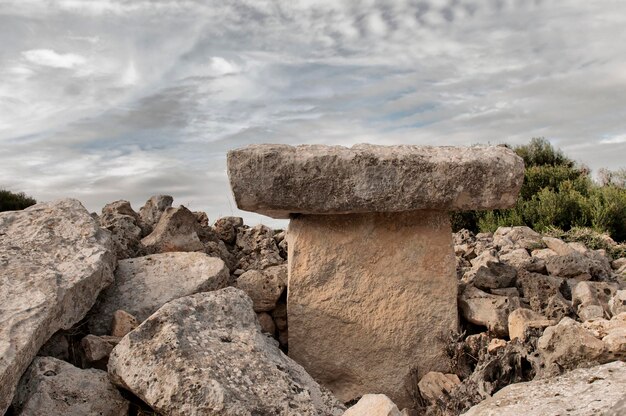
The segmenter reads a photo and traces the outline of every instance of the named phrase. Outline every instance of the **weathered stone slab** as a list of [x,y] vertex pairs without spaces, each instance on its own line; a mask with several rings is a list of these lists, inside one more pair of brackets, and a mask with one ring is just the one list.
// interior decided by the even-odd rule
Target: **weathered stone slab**
[[492,397],[471,408],[464,416],[533,416],[556,415],[581,416],[608,414],[624,397],[626,390],[626,364],[618,361],[586,369],[578,369],[552,379],[540,379],[527,382],[512,384],[495,393]]
[[430,371],[450,372],[444,350],[445,340],[449,332],[457,329],[457,283],[451,231],[447,212],[421,211],[419,212],[305,216],[292,219],[287,233],[289,252],[288,312],[289,326],[289,355],[304,367],[317,380],[331,389],[340,400],[348,401],[368,393],[384,393],[401,407],[412,407],[406,388],[412,369],[418,368],[420,377]]
[[109,373],[113,382],[134,393],[160,414],[173,416],[204,415],[238,416],[243,415],[268,415],[337,416],[343,413],[343,406],[307,374],[302,367],[281,352],[273,339],[262,334],[252,307],[252,300],[241,290],[230,287],[218,291],[201,293],[177,299],[165,305],[133,331],[121,340],[110,356]]
[[66,199],[54,202],[38,204],[21,211],[0,213],[0,414],[4,413],[11,401],[15,387],[21,376],[44,343],[58,330],[67,329],[84,317],[95,301],[100,291],[113,281],[113,270],[115,266],[115,256],[110,233],[100,227],[78,200]]
[[286,145],[254,145],[230,151],[228,155],[228,174],[237,205],[241,209],[267,215],[276,218],[288,218],[291,213],[310,214],[328,214],[376,212],[396,212],[429,209],[448,211],[453,210],[505,208],[514,205],[522,183],[524,167],[522,159],[506,147],[433,147],[404,145],[398,146],[381,146],[361,144],[352,147],[313,145],[290,146]]
[[129,404],[110,381],[108,375],[105,371],[94,369],[80,369],[66,362],[50,357],[36,357],[22,378],[13,401],[13,411],[16,416],[42,416],[46,415],[83,416],[89,415],[108,416],[124,416],[128,415]]
[[200,292],[216,290],[228,285],[229,272],[222,260],[203,253],[189,252],[171,252],[121,260],[115,272],[115,283],[102,292],[89,318],[89,326],[91,333],[99,335],[111,334],[113,314],[118,310],[123,310],[131,314],[141,322],[167,302],[177,298]]

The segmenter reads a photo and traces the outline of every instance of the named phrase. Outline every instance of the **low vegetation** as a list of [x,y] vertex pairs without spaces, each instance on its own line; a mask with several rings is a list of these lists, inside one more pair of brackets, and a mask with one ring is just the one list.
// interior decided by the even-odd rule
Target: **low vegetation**
[[504,210],[460,212],[452,214],[452,223],[454,231],[464,228],[477,232],[492,232],[501,226],[526,225],[539,232],[567,233],[571,230],[578,230],[571,236],[596,233],[606,233],[616,241],[626,241],[626,170],[612,171],[600,169],[598,182],[594,182],[587,167],[577,164],[543,138],[533,138],[529,144],[513,147],[514,151],[524,159],[526,168],[524,182],[517,203],[513,208]]
[[10,211],[21,210],[30,206],[36,204],[36,200],[22,192],[18,193],[14,193],[10,191],[6,190],[0,189],[0,212],[6,211]]

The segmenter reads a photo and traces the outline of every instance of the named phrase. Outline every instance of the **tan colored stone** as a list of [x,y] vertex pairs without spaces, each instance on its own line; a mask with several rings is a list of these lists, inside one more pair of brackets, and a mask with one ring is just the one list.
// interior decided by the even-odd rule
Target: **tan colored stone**
[[265,312],[273,310],[276,306],[277,301],[286,289],[287,285],[287,265],[280,265],[267,268],[261,271],[257,270],[250,270],[239,276],[236,283],[236,287],[245,291],[253,301],[254,308],[255,312]]
[[507,341],[503,340],[504,339],[493,338],[489,343],[487,347],[487,352],[490,354],[495,354],[500,350],[505,348],[507,344]]
[[514,205],[523,180],[524,162],[510,149],[501,146],[471,147],[385,146],[362,144],[348,148],[340,146],[306,145],[295,146],[266,144],[249,146],[228,152],[228,173],[235,200],[240,209],[260,213],[276,218],[289,218],[290,213],[313,214],[337,214],[379,212],[400,212],[426,209],[451,210],[504,208]]
[[165,211],[172,206],[173,198],[167,195],[155,195],[146,201],[143,207],[140,208],[139,215],[148,228],[150,233],[159,221],[160,218]]
[[617,315],[623,312],[626,312],[626,290],[618,290],[613,296],[610,300],[608,304],[612,315]]
[[419,381],[418,386],[422,397],[431,403],[435,403],[439,399],[450,393],[454,388],[456,386],[460,384],[460,378],[455,374],[446,374],[439,372],[429,372]]
[[131,314],[123,310],[116,310],[113,314],[112,320],[111,331],[111,335],[115,337],[123,337],[138,326],[140,322]]
[[485,326],[497,336],[505,337],[508,336],[508,315],[514,310],[520,307],[519,297],[513,297],[503,296],[487,293],[470,285],[466,285],[460,294],[459,299],[459,304],[461,312],[466,320],[477,325]]
[[509,336],[511,340],[517,338],[522,341],[526,340],[529,329],[538,329],[541,331],[542,329],[555,324],[555,322],[546,318],[543,316],[529,309],[519,308],[512,312],[508,317],[508,322]]
[[302,365],[317,379],[332,390],[344,402],[372,391],[384,393],[403,408],[412,406],[406,388],[411,369],[417,367],[422,375],[429,371],[449,371],[449,363],[444,350],[446,335],[458,328],[456,299],[457,283],[451,231],[447,212],[418,211],[392,214],[378,213],[351,215],[304,216],[292,219],[288,233],[289,269],[288,311],[289,315],[289,355]]
[[183,206],[175,208],[167,208],[160,217],[152,233],[145,237],[141,241],[148,253],[183,252],[203,251],[204,247],[198,236],[200,225],[197,221],[195,215]]
[[366,394],[353,406],[345,411],[342,416],[402,416],[402,415],[398,408],[388,397],[383,394]]
[[590,282],[584,281],[576,284],[572,291],[572,304],[581,320],[585,321],[589,319],[602,318],[606,316],[610,316],[610,312],[609,301],[615,294],[619,288],[618,283],[600,282]]

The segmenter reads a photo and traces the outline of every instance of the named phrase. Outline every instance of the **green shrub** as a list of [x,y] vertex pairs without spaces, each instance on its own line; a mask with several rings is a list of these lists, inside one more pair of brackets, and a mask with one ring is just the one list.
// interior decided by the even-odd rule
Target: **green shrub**
[[0,212],[5,211],[21,210],[30,206],[36,204],[36,200],[26,195],[22,192],[18,193],[14,193],[7,190],[0,190]]
[[492,232],[501,226],[526,225],[540,232],[555,228],[562,230],[568,230],[583,227],[592,228],[598,232],[608,233],[615,241],[626,241],[626,174],[623,169],[613,172],[606,170],[600,170],[601,185],[594,184],[591,179],[589,169],[583,166],[578,166],[559,150],[553,148],[547,140],[540,138],[533,138],[529,144],[512,148],[525,162],[525,177],[516,206],[510,209],[489,211],[472,211],[452,214],[452,225],[454,230],[466,228],[476,232]]

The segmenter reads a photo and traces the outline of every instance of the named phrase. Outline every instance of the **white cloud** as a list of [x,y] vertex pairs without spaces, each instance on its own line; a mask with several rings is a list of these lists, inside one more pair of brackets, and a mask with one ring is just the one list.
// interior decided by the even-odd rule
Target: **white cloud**
[[63,68],[70,69],[85,64],[87,60],[82,56],[71,53],[61,54],[49,49],[35,49],[22,52],[22,54],[27,61],[38,65],[56,68]]

